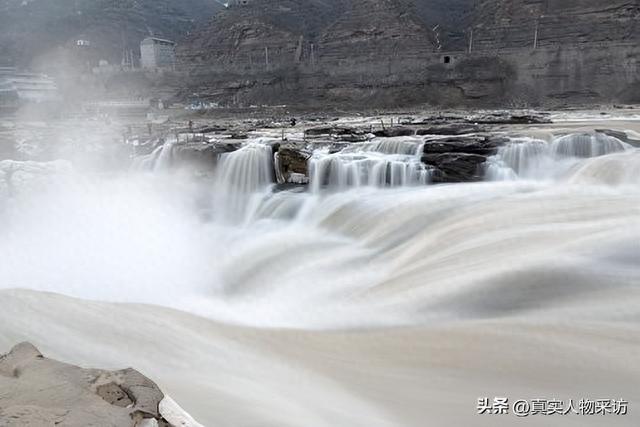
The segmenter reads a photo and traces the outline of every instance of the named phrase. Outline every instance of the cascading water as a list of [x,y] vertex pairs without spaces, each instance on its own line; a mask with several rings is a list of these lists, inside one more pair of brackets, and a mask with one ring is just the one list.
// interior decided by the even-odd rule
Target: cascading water
[[271,147],[266,140],[250,143],[233,152],[222,155],[215,180],[215,208],[218,215],[235,222],[244,218],[248,211],[248,207],[255,199],[260,198],[263,194],[274,182],[274,168],[272,162],[273,156]]
[[[496,419],[456,408],[494,390],[509,396],[582,396],[597,383],[605,396],[635,397],[639,370],[632,360],[637,351],[640,218],[639,153],[615,141],[598,141],[566,138],[553,141],[515,139],[491,160],[513,179],[555,176],[561,169],[565,180],[538,182],[493,182],[413,187],[428,180],[428,172],[420,162],[422,146],[418,138],[373,140],[333,154],[318,150],[311,161],[313,192],[270,191],[274,179],[271,140],[255,141],[220,157],[212,185],[181,174],[163,174],[154,166],[170,157],[170,144],[156,150],[149,173],[105,174],[77,173],[41,191],[39,177],[66,167],[0,162],[0,327],[2,350],[27,338],[61,359],[88,366],[119,367],[129,363],[153,378],[204,425],[246,425],[308,427],[423,427],[427,413],[443,425],[495,426]],[[574,425],[600,427],[603,417],[574,417]],[[212,215],[201,215],[200,199],[207,199]]]
[[419,137],[411,137],[408,136],[404,137],[379,138],[370,142],[355,144],[348,146],[341,151],[343,153],[351,153],[374,152],[391,155],[397,155],[418,156],[422,155],[424,143],[423,139]]
[[486,180],[497,181],[524,179],[542,180],[559,178],[582,158],[588,158],[606,155],[623,151],[632,147],[614,137],[599,133],[590,134],[572,134],[556,138],[550,143],[542,140],[527,138],[513,138],[510,143],[500,149],[497,155],[489,159],[486,166]]
[[156,172],[169,169],[172,164],[174,146],[176,145],[176,140],[170,140],[155,148],[152,153],[134,158],[131,166],[132,170],[143,171],[151,171]]
[[640,150],[632,150],[634,151],[623,153],[616,153],[611,155],[603,156],[586,160],[575,165],[568,174],[567,181],[574,184],[604,184],[614,186],[636,186],[640,185]]
[[259,142],[255,142],[244,146],[238,150],[221,156],[221,162],[217,176],[216,183],[226,191],[247,194],[263,190],[274,182],[274,172],[272,164],[272,149],[269,145]]
[[354,144],[337,153],[330,154],[326,149],[315,151],[309,162],[309,171],[312,191],[318,193],[324,188],[337,191],[355,187],[395,187],[428,184],[430,177],[429,169],[421,162],[423,143],[419,138],[388,138],[360,144]]
[[559,158],[565,157],[582,158],[591,158],[606,155],[623,151],[632,147],[627,144],[614,137],[598,132],[593,133],[571,134],[555,139],[551,145],[551,152],[554,157]]

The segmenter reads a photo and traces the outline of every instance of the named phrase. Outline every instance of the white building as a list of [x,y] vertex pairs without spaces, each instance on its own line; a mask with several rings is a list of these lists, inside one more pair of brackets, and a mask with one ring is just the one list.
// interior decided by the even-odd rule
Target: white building
[[141,66],[145,69],[174,69],[176,61],[175,48],[176,44],[172,41],[153,37],[147,37],[141,43]]

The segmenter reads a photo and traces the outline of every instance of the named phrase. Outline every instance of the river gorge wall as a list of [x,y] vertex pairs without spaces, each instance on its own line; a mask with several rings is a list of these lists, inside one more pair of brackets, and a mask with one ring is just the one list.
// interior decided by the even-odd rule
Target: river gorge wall
[[[434,6],[429,23],[414,2],[395,0],[355,0],[351,2],[337,2],[329,7],[333,14],[319,4],[305,9],[284,5],[280,8],[260,1],[230,8],[218,14],[204,31],[195,34],[180,49],[181,70],[189,76],[183,95],[195,93],[219,103],[237,105],[293,103],[314,105],[320,102],[341,105],[390,107],[413,104],[460,106],[561,106],[571,104],[631,103],[640,101],[638,66],[640,59],[638,17],[640,13],[638,2],[614,1],[603,5],[590,0],[564,2],[535,0],[463,2],[454,2],[449,9]],[[273,17],[289,16],[289,23],[301,16],[301,23],[284,25]],[[430,27],[433,22],[444,22],[442,26]],[[320,17],[306,24],[309,16]]]

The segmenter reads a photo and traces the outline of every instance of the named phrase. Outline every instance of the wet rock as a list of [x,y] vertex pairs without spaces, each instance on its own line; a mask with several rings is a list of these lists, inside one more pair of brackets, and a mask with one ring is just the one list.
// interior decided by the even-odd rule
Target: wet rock
[[203,171],[211,171],[216,165],[221,155],[227,153],[235,151],[241,146],[239,144],[231,143],[216,143],[194,143],[178,144],[172,147],[172,166],[182,166],[187,165]]
[[331,135],[334,128],[332,127],[313,127],[315,128],[310,128],[305,130],[304,132],[306,136],[326,136]]
[[483,165],[489,157],[496,154],[500,146],[509,140],[505,138],[477,135],[479,136],[464,136],[439,139],[432,139],[425,141],[422,161],[432,169],[432,183],[449,183],[472,182],[483,180]]
[[276,176],[280,184],[306,184],[309,182],[308,161],[312,153],[291,144],[284,144],[277,148]]
[[319,127],[310,128],[305,130],[305,135],[310,137],[319,136],[339,136],[362,135],[365,133],[363,130],[356,128],[352,127],[340,126],[323,126]]
[[247,133],[235,131],[237,132],[233,132],[230,136],[230,139],[239,140],[241,140],[248,139],[248,135],[246,134]]
[[466,124],[445,124],[441,125],[436,125],[421,129],[418,129],[416,133],[418,135],[462,135],[475,133],[482,132],[484,129],[479,126]]
[[501,138],[485,136],[462,136],[440,139],[428,139],[425,141],[424,154],[461,153],[475,154],[488,156],[496,154],[499,146],[508,141],[506,138]]
[[442,153],[440,154],[428,154],[423,157],[423,162],[432,168],[432,183],[457,183],[482,181],[484,174],[482,165],[486,162],[486,156],[466,153]]
[[515,113],[504,111],[497,111],[494,112],[472,115],[466,118],[467,123],[494,125],[532,124],[547,124],[552,122],[546,114],[534,112],[520,113]]
[[415,130],[411,128],[407,127],[399,126],[395,126],[397,127],[392,127],[381,130],[375,131],[374,134],[377,137],[389,137],[410,136],[415,135]]
[[604,134],[608,136],[616,138],[622,141],[635,147],[640,148],[640,140],[630,138],[628,134],[624,132],[620,131],[613,130],[607,129],[596,129],[595,132]]
[[356,143],[360,142],[364,142],[370,139],[369,138],[366,134],[348,134],[346,135],[339,135],[337,138],[339,141]]
[[274,186],[273,191],[276,193],[284,192],[288,192],[297,193],[306,191],[305,186],[303,185],[292,183],[278,183]]
[[[107,371],[96,369],[86,369],[45,358],[32,344],[22,343],[17,345],[8,353],[0,357],[0,423],[3,427],[42,426],[62,425],[72,427],[92,426],[97,427],[136,427],[147,426],[172,427],[161,411],[161,404],[166,398],[155,383],[140,373],[132,369],[117,371]],[[182,410],[171,400],[171,417],[175,418],[175,414]],[[186,425],[197,427],[198,423],[194,422]],[[185,419],[190,419],[187,414],[183,414]]]
[[332,143],[327,145],[329,154],[334,154],[339,152],[343,150],[350,145],[349,143],[342,141],[336,143]]

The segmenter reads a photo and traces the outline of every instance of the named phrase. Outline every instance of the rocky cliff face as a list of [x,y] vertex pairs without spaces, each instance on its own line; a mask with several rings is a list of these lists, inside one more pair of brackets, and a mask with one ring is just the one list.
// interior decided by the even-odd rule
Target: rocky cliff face
[[391,0],[235,0],[195,31],[198,22],[216,12],[216,2],[204,0],[181,1],[157,0],[26,1],[0,0],[0,58],[22,63],[47,52],[49,62],[58,62],[66,52],[55,48],[83,39],[92,41],[91,56],[119,63],[126,48],[136,51],[139,40],[149,33],[185,40],[179,45],[180,75],[166,81],[183,99],[195,94],[226,105],[294,104],[305,105],[401,106],[419,103],[477,106],[531,106],[640,101],[640,43],[640,3],[636,0]]
[[255,0],[247,5],[233,5],[217,15],[203,31],[194,35],[183,48],[181,52],[185,65],[191,69],[200,66],[231,71],[256,72],[271,71],[293,66],[316,67],[323,64],[327,66],[342,66],[363,63],[369,64],[395,58],[414,57],[434,50],[438,42],[437,37],[447,38],[428,28],[413,2],[402,0],[332,0],[326,1],[310,0],[303,2],[288,0]]
[[604,2],[599,0],[481,0],[474,14],[473,26],[474,30],[474,48],[479,50],[532,47],[544,48],[593,43],[612,43],[637,42],[640,38],[640,1],[614,0]]
[[402,0],[352,0],[349,8],[336,22],[325,30],[319,42],[318,61],[324,65],[346,67],[361,63],[369,67],[373,64],[383,64],[418,58],[437,49],[434,35],[418,17],[413,4]]
[[[636,102],[640,98],[637,75],[640,63],[640,50],[637,45],[640,40],[640,1],[616,0],[604,2],[597,0],[481,0],[474,14],[473,27],[472,57],[484,56],[509,65],[513,72],[499,83],[512,95],[511,100],[516,103],[545,104],[570,104],[575,102],[589,104],[608,102]],[[490,97],[489,91],[479,90],[481,96]]]
[[638,46],[640,6],[639,1],[615,0],[606,3],[596,0],[454,0],[338,0],[292,4],[286,1],[255,0],[243,6],[233,7],[216,17],[204,32],[194,34],[181,51],[184,68],[192,75],[190,92],[198,92],[224,103],[325,103],[399,106],[415,103],[458,105],[527,106],[629,101],[639,98],[637,76],[640,54]]
[[241,73],[259,73],[289,66],[295,63],[297,46],[304,41],[305,34],[308,38],[321,23],[319,20],[305,19],[323,15],[331,7],[311,2],[309,11],[305,13],[298,2],[286,1],[276,6],[269,0],[259,0],[249,5],[232,5],[215,16],[205,29],[191,37],[181,51],[182,61],[191,69],[201,66],[207,71],[216,70]]
[[389,97],[377,89],[382,87],[411,85],[411,70],[421,70],[427,56],[459,44],[459,29],[473,0],[453,0],[446,3],[440,0],[308,0],[303,2],[254,0],[242,5],[233,5],[216,16],[202,32],[195,33],[181,48],[179,52],[183,69],[191,73],[193,86],[186,92],[197,92],[220,101],[244,104],[261,103],[330,101],[359,103],[366,99],[380,95],[382,102],[389,102]]

